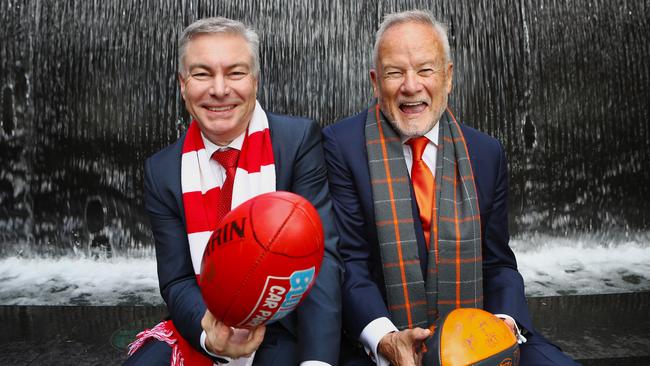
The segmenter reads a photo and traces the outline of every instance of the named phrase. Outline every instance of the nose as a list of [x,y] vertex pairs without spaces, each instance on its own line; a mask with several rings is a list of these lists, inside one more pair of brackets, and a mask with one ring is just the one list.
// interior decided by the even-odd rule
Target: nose
[[216,75],[211,86],[210,90],[210,94],[218,98],[224,97],[230,94],[230,88],[227,79],[222,75]]
[[409,95],[417,94],[422,88],[422,84],[420,83],[419,76],[413,71],[409,71],[405,73],[403,82],[401,86],[402,92]]

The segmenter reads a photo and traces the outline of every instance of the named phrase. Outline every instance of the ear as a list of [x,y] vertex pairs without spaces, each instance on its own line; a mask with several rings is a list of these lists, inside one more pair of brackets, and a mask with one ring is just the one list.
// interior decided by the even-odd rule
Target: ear
[[379,89],[378,81],[378,77],[377,72],[375,69],[371,69],[370,72],[370,77],[373,88],[373,94],[375,98],[378,98],[379,96],[379,92],[378,87]]
[[446,72],[447,74],[447,94],[451,93],[451,92],[453,88],[453,63],[450,62],[448,65]]
[[257,77],[253,75],[254,85],[255,94],[257,97],[257,93],[259,89],[259,76],[257,76]]
[[185,98],[186,80],[180,72],[176,75],[178,75],[178,77],[181,93],[181,94],[184,100]]

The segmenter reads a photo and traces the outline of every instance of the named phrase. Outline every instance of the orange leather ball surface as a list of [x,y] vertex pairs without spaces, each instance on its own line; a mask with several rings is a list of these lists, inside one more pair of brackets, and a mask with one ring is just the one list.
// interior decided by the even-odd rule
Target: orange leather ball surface
[[467,365],[500,352],[517,343],[516,338],[505,322],[488,312],[478,309],[457,309],[448,315],[443,325],[440,342],[442,359],[447,361],[449,365]]
[[517,366],[519,362],[519,350],[517,340],[511,329],[503,320],[484,310],[473,308],[458,308],[450,312],[445,316],[437,320],[432,327],[433,334],[426,342],[426,353],[424,357],[424,364],[432,366]]

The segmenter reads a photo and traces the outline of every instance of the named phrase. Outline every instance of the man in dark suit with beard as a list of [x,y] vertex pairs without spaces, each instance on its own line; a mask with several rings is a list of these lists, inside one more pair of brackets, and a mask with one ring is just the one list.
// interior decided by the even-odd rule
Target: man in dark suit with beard
[[345,347],[341,364],[416,365],[422,361],[422,346],[431,335],[433,322],[458,307],[482,308],[502,318],[520,341],[521,365],[571,365],[575,363],[534,330],[525,299],[523,279],[517,270],[515,257],[508,245],[507,192],[507,166],[502,146],[497,140],[457,122],[447,107],[448,95],[451,91],[453,70],[445,27],[421,10],[387,15],[377,33],[373,56],[375,65],[370,75],[377,100],[366,110],[326,128],[323,133],[332,196],[341,243],[339,249],[344,262],[343,308],[344,326],[352,343],[360,342],[363,348]]

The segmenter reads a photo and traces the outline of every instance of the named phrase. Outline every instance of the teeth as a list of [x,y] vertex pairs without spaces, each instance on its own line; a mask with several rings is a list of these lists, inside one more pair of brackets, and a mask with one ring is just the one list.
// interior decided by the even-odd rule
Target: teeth
[[218,112],[223,111],[230,110],[234,108],[234,106],[230,105],[231,106],[217,107],[209,107],[207,108],[208,110]]
[[409,102],[407,103],[402,103],[403,105],[408,106],[414,106],[422,104],[424,102]]

